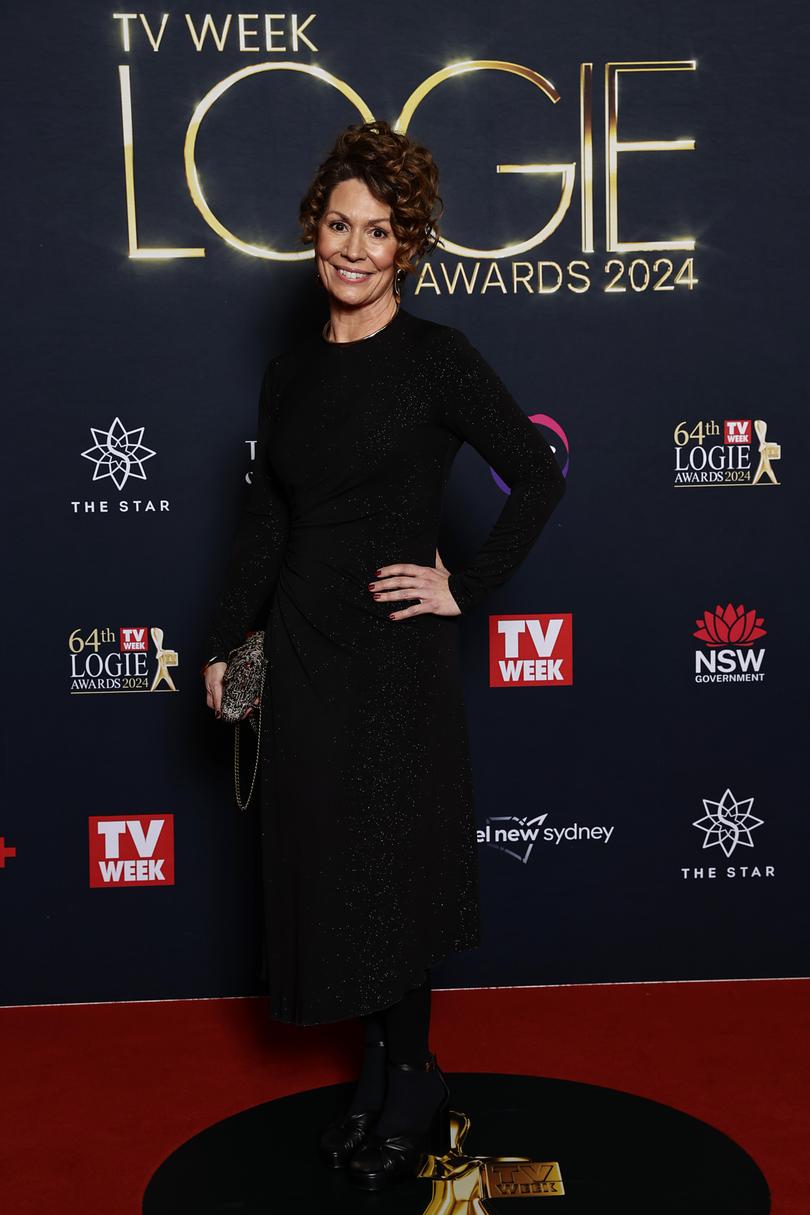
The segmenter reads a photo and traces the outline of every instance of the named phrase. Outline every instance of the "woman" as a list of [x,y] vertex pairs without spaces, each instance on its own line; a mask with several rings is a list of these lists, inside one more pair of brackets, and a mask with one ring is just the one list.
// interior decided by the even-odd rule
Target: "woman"
[[[207,638],[206,703],[219,715],[225,659],[249,628],[264,628],[268,665],[262,719],[261,815],[270,1016],[302,1026],[362,1017],[364,1057],[352,1101],[320,1138],[322,1157],[368,1189],[420,1172],[427,1152],[441,1156],[449,1147],[448,1086],[428,1043],[432,966],[449,953],[480,944],[478,877],[472,780],[458,652],[458,616],[470,612],[523,561],[565,489],[552,450],[474,347],[453,327],[419,318],[400,306],[400,278],[438,243],[433,210],[440,205],[437,168],[428,150],[381,121],[347,127],[318,172],[299,208],[303,242],[313,243],[318,277],[329,295],[328,323],[269,362],[261,390],[253,479],[236,535],[222,599]],[[512,490],[484,546],[464,568],[448,572],[436,547],[443,495],[453,460],[464,441],[470,442]]]

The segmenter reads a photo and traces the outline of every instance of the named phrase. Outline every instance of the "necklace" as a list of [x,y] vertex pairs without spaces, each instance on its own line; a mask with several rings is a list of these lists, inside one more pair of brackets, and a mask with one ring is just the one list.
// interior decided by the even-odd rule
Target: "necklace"
[[395,312],[391,318],[376,330],[358,339],[353,339],[347,343],[343,343],[333,342],[326,334],[331,331],[331,320],[327,321],[324,326],[322,332],[323,339],[332,344],[340,344],[345,345],[349,344],[372,337],[387,327],[395,319],[398,314],[400,306],[398,302]]

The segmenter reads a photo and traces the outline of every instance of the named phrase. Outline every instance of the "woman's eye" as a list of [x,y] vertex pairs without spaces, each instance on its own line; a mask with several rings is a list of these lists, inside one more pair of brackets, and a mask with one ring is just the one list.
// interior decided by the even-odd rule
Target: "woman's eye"
[[[375,238],[382,239],[386,238],[389,234],[387,230],[376,228],[371,231]],[[328,226],[332,229],[339,228],[343,229],[345,225],[343,221],[335,220],[337,221],[331,221]]]

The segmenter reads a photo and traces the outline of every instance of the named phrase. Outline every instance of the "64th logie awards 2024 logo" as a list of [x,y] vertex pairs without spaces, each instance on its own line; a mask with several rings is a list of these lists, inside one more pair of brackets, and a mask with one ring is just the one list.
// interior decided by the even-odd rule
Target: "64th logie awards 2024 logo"
[[178,691],[171,670],[179,665],[178,650],[164,647],[164,629],[157,626],[123,626],[119,627],[95,627],[89,630],[75,629],[68,637],[71,694],[130,692]]
[[768,423],[762,419],[710,419],[699,421],[690,427],[686,421],[679,422],[674,431],[674,487],[775,486],[780,485],[772,464],[781,458],[781,445],[768,439]]

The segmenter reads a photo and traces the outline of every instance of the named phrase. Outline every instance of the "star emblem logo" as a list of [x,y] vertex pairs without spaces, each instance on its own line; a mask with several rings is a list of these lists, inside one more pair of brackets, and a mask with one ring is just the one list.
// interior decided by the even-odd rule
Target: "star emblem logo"
[[701,818],[694,821],[693,825],[705,833],[703,849],[718,845],[729,858],[738,845],[752,847],[754,843],[751,837],[751,832],[765,821],[751,814],[754,797],[737,801],[728,787],[719,801],[702,799],[706,814]]
[[120,491],[130,478],[146,480],[143,463],[157,453],[143,445],[144,426],[127,431],[117,416],[107,431],[91,427],[91,433],[95,441],[94,445],[80,454],[94,463],[93,482],[110,477]]

